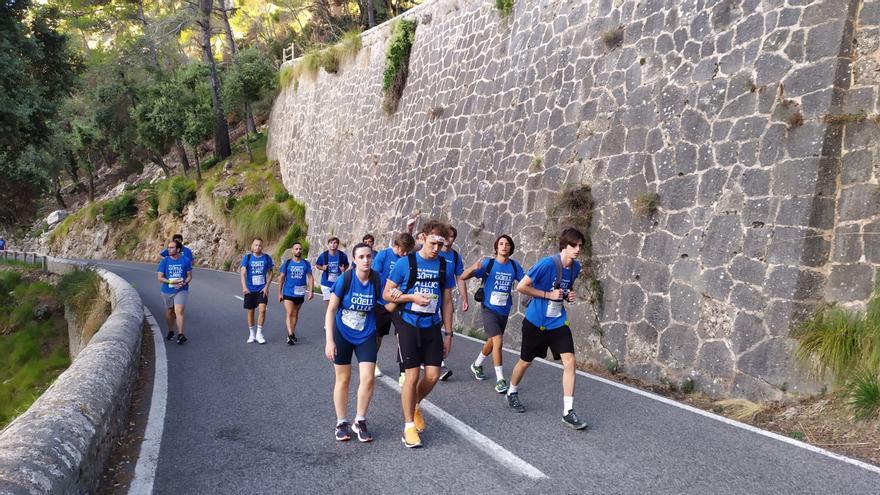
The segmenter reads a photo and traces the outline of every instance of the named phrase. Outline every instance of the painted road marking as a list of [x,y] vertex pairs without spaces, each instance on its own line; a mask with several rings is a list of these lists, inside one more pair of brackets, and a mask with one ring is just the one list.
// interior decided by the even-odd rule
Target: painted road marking
[[241,296],[236,295],[232,296],[242,301],[244,301],[244,298]]
[[[427,400],[423,400],[419,403],[421,409],[439,420],[474,446],[488,455],[515,473],[521,474],[532,479],[548,478],[546,474],[496,443],[489,438],[479,432]],[[400,394],[399,382],[386,376],[382,376],[376,379]]]

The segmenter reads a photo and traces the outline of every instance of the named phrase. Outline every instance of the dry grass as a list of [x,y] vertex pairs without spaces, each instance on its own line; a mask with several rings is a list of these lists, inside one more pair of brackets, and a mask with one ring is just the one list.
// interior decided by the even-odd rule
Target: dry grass
[[764,406],[741,398],[734,398],[717,401],[713,404],[723,409],[725,415],[733,419],[740,421],[754,421],[760,413],[764,410]]

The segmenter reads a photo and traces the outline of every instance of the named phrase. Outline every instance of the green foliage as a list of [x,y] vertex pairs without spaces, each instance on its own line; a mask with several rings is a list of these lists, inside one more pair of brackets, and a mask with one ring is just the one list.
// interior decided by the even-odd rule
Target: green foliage
[[274,200],[279,203],[284,203],[291,198],[290,194],[286,189],[280,188],[276,188],[274,195]]
[[284,65],[279,72],[279,78],[278,83],[280,88],[285,89],[295,80],[294,73],[294,67],[291,65]]
[[132,255],[140,244],[141,240],[139,230],[135,229],[128,232],[123,236],[121,241],[116,248],[116,258],[123,259],[130,259]]
[[695,382],[692,377],[686,377],[682,382],[681,386],[679,388],[682,392],[686,394],[690,394],[694,392],[695,388]]
[[857,420],[872,420],[880,416],[880,378],[875,371],[862,370],[855,373],[848,384],[845,394],[846,398],[846,405]]
[[410,53],[415,39],[416,21],[412,20],[401,19],[394,24],[386,53],[386,64],[383,76],[383,90],[385,94],[383,101],[383,110],[388,114],[395,113],[408,78]]
[[292,198],[291,198],[286,201],[286,207],[295,222],[305,224],[305,212],[306,212],[304,204]]
[[495,4],[497,9],[500,13],[502,17],[506,17],[510,16],[513,12],[514,6],[514,0],[495,0]]
[[147,192],[146,197],[146,201],[148,205],[148,209],[145,215],[150,219],[154,219],[158,217],[159,211],[159,201],[157,192],[153,188]]
[[649,217],[656,213],[660,203],[660,195],[653,192],[651,193],[646,193],[639,196],[634,200],[634,209],[636,214],[643,217]]
[[790,432],[789,436],[793,439],[800,441],[804,441],[805,439],[805,435],[803,431],[796,430],[791,432]]
[[158,187],[159,203],[160,210],[164,213],[172,213],[180,215],[186,205],[196,198],[197,185],[194,180],[181,176],[175,176],[173,178],[160,182]]
[[267,93],[274,94],[276,81],[274,68],[270,60],[256,48],[246,48],[238,52],[231,65],[225,73],[223,81],[223,94],[225,103],[231,108],[243,109],[244,105],[251,104],[259,100]]
[[201,164],[202,170],[205,171],[209,170],[215,166],[221,161],[220,158],[216,157],[212,157],[207,160],[203,161]]
[[101,283],[101,279],[94,271],[90,270],[77,269],[61,276],[56,287],[63,303],[67,306],[76,310],[89,307],[91,302],[95,300],[99,295]]
[[125,192],[116,198],[109,200],[103,204],[103,213],[105,221],[114,223],[131,218],[137,213],[137,204],[136,197],[131,192]]
[[287,232],[278,245],[276,249],[276,258],[281,259],[285,251],[292,247],[296,242],[300,242],[303,246],[303,256],[307,256],[308,248],[308,243],[305,239],[307,235],[307,227],[302,224],[295,222],[289,228]]

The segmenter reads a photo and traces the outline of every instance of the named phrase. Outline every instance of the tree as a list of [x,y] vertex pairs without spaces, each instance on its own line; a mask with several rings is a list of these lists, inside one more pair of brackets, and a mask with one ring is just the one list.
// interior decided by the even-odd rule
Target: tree
[[178,144],[183,135],[184,125],[184,115],[180,107],[181,96],[179,88],[175,80],[169,80],[156,86],[135,109],[134,118],[136,125],[138,140],[146,149],[151,160],[162,168],[166,175],[170,177],[170,171],[164,161],[163,155]]
[[[240,51],[225,75],[224,88],[224,99],[230,107],[239,107],[246,112],[250,105],[258,101],[268,92],[274,92],[276,83],[275,70],[268,58],[255,48],[251,48]],[[248,142],[249,134],[246,128],[246,136],[245,143],[249,156],[252,162],[253,158]]]
[[210,94],[210,89],[205,82],[208,69],[204,64],[194,63],[181,69],[177,75],[178,83],[183,90],[182,94],[186,96],[181,100],[181,104],[184,109],[184,117],[183,140],[192,148],[196,164],[197,179],[201,182],[201,167],[199,151],[199,144],[210,137],[213,131],[213,117]]
[[225,158],[231,155],[231,148],[228,129],[222,102],[220,80],[212,50],[211,41],[211,16],[213,4],[213,0],[199,0],[199,8],[200,16],[197,22],[201,30],[201,35],[200,39],[203,61],[210,69],[211,92],[215,122],[214,127],[214,154],[219,158]]

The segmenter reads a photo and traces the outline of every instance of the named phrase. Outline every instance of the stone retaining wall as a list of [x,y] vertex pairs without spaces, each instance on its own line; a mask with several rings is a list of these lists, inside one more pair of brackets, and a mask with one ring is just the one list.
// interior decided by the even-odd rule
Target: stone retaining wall
[[[96,269],[109,289],[112,311],[111,315],[67,370],[21,415],[0,432],[0,494],[78,494],[95,492],[104,470],[104,463],[112,450],[114,441],[122,430],[128,412],[131,393],[136,379],[144,315],[142,302],[135,289],[117,275],[102,269]],[[61,259],[46,257],[48,271],[60,274],[85,265]]]
[[[497,234],[512,233],[517,243],[517,256],[526,266],[552,250],[559,215],[579,217],[560,190],[590,188],[595,205],[591,225],[593,251],[604,293],[598,327],[589,304],[580,304],[572,311],[579,357],[599,364],[615,360],[629,373],[653,381],[694,378],[697,388],[713,395],[738,395],[754,399],[779,398],[784,391],[813,393],[821,388],[794,362],[790,328],[827,300],[862,306],[870,294],[880,261],[878,188],[876,122],[856,114],[877,112],[878,1],[842,0],[515,0],[513,15],[504,19],[489,0],[432,0],[405,15],[418,20],[408,82],[397,113],[388,117],[381,111],[382,75],[390,24],[364,34],[362,51],[335,74],[305,75],[278,96],[270,120],[269,155],[279,161],[287,188],[305,203],[314,255],[332,233],[351,245],[365,232],[378,234],[382,243],[413,213],[449,218],[459,229],[459,249],[469,263],[488,253]],[[640,214],[637,202],[658,193],[658,211]],[[510,345],[519,345],[518,319],[511,320]],[[462,323],[479,327],[477,317],[459,318]]]

